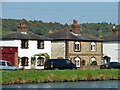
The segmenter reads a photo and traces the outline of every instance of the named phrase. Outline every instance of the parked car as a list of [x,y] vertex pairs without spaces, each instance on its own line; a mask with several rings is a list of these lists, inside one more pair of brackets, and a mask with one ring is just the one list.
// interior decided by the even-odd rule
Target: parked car
[[51,69],[49,70],[53,70],[66,69],[77,69],[75,64],[73,64],[70,60],[66,59],[48,59],[50,60],[46,60],[44,68],[46,70]]
[[106,64],[100,66],[100,69],[120,69],[120,63],[118,62],[110,62]]
[[14,66],[8,61],[4,60],[0,60],[0,70],[19,70],[19,68]]

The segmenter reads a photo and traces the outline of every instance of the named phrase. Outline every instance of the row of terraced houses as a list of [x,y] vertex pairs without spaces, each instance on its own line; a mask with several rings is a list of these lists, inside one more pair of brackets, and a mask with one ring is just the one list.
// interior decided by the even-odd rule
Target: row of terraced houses
[[[110,61],[110,62],[115,61],[119,61],[120,59],[118,54],[120,49],[118,45],[119,45],[119,40],[118,29],[116,29],[113,25],[113,29],[111,29],[113,33],[113,34],[108,36],[97,38],[90,35],[86,35],[86,34],[80,32],[80,26],[75,19],[74,21],[73,19],[73,23],[71,26],[71,30],[61,30],[57,32],[52,32],[47,35],[43,36],[38,35],[31,33],[27,33],[27,30],[25,24],[20,23],[17,27],[17,32],[12,34],[7,35],[1,38],[0,41],[0,59],[6,60],[11,62],[12,64],[21,68],[24,66],[25,69],[30,69],[32,68],[31,57],[32,57],[36,54],[43,53],[47,53],[50,57],[52,59],[67,59],[71,60],[75,65],[76,63],[76,67],[81,68],[81,66],[89,65],[94,61],[96,61],[98,66],[102,64]],[[45,58],[42,58],[36,57],[34,68],[35,69],[44,69],[44,66]],[[20,58],[20,60],[18,63],[18,58]]]

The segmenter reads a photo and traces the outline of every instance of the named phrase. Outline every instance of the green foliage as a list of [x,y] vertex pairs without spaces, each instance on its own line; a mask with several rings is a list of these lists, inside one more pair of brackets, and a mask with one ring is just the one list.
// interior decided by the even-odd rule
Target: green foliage
[[36,59],[35,55],[34,57],[31,57],[31,64],[34,64]]
[[[52,23],[54,22],[52,22],[46,23],[40,20],[33,20],[35,21],[30,20],[28,21],[24,19],[20,20],[21,19],[2,19],[2,34],[3,36],[8,34],[15,33],[17,31],[17,27],[21,20],[22,22],[22,23],[26,24],[27,30],[29,34],[29,30],[31,30],[31,32],[37,34],[41,35],[45,35],[49,33],[50,29],[51,30],[54,32],[61,30],[70,29],[71,29],[71,26],[66,23],[65,25],[61,24],[57,22]],[[112,32],[112,28],[113,24],[104,22],[100,23],[84,23],[80,25],[81,29],[82,29],[81,33],[83,33],[97,37],[101,34],[103,36],[108,35],[106,34],[111,34]],[[115,26],[118,27],[118,25]]]
[[33,56],[39,56],[39,58],[41,58],[45,57],[46,60],[50,59],[50,56],[46,53],[39,53],[41,54],[36,54]]
[[97,63],[98,62],[94,61],[89,65],[97,65]]
[[20,57],[18,55],[18,66],[20,62]]
[[7,84],[18,84],[22,83],[20,84],[31,83],[37,83],[58,82],[73,81],[73,82],[76,81],[90,81],[107,80],[118,80],[120,79],[119,76],[120,74],[118,69],[104,69],[102,70],[38,70],[40,71],[36,70],[31,70],[21,71],[23,70],[15,71],[1,71],[2,73],[2,84],[6,85]]

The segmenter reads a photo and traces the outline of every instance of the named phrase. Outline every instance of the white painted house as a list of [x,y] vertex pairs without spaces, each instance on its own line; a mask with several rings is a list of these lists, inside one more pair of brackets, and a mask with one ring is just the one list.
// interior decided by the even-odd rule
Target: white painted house
[[[41,36],[35,34],[29,33],[26,32],[26,28],[25,24],[19,24],[19,26],[17,28],[17,33],[10,34],[2,38],[2,40],[0,40],[0,46],[13,46],[18,47],[18,56],[20,57],[20,61],[19,68],[22,68],[24,65],[25,69],[31,69],[31,57],[36,54],[43,53],[47,53],[51,58],[51,40],[48,38]],[[42,59],[39,59],[37,56],[36,61],[34,69],[44,69],[44,61],[46,60]]]
[[[110,58],[110,62],[120,62],[120,53],[119,55],[120,51],[120,35],[118,35],[118,29],[115,28],[115,26],[113,26],[112,33],[112,35],[108,35],[104,37],[101,37],[101,38],[103,41],[103,54],[104,54],[103,58],[106,57],[106,58]],[[106,60],[105,63],[107,62]]]

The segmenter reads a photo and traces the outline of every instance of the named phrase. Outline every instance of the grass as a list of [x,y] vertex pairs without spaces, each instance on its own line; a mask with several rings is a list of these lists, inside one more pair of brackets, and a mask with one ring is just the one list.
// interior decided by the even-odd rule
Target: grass
[[35,83],[39,83],[56,82],[67,82],[84,81],[90,81],[107,80],[116,80],[120,79],[118,75],[120,75],[119,70],[117,69],[104,69],[100,70],[31,70],[21,71],[23,70],[15,71],[1,71],[2,73],[2,83],[3,85],[14,84],[18,84]]

